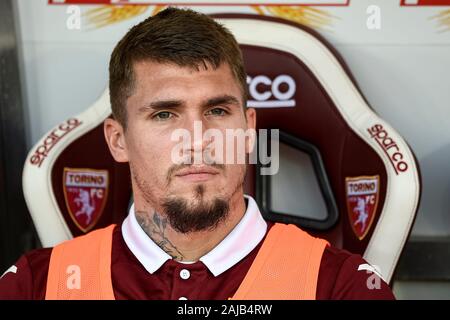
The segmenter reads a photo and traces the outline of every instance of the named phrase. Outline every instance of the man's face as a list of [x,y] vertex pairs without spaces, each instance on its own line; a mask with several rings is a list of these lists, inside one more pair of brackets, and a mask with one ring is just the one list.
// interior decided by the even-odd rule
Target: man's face
[[[174,65],[147,61],[136,63],[134,67],[135,79],[135,87],[132,96],[127,99],[127,128],[125,132],[114,123],[119,133],[123,150],[111,150],[117,161],[129,161],[132,177],[134,197],[137,202],[139,197],[157,209],[164,208],[164,203],[170,200],[182,200],[192,209],[211,204],[218,199],[229,202],[236,193],[242,193],[242,184],[244,179],[246,165],[242,163],[224,163],[226,152],[248,152],[249,144],[237,151],[238,144],[231,150],[224,150],[231,147],[225,141],[226,129],[246,129],[255,127],[255,113],[253,109],[244,110],[242,104],[242,92],[228,65],[223,64],[215,70],[210,66],[206,69],[202,67],[198,70]],[[203,133],[210,128],[222,132],[224,139],[222,149],[213,143],[214,139],[203,138]],[[174,138],[174,132],[181,130],[190,134],[191,140],[180,147],[181,140]],[[178,153],[183,159],[191,162],[180,162],[180,157],[173,157]],[[193,164],[195,154],[202,157]],[[216,156],[221,152],[223,156],[222,160]],[[199,126],[203,131],[198,134]]]

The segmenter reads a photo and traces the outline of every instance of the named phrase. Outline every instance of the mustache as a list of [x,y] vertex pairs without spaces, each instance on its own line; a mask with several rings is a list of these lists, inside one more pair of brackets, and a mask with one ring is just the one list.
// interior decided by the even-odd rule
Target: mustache
[[[169,169],[167,173],[167,178],[166,176],[167,183],[170,183],[175,173],[181,170],[187,168],[195,166],[191,164],[173,164]],[[216,163],[210,163],[212,164],[208,164],[207,166],[215,169],[223,171],[225,169],[225,165],[224,164]]]

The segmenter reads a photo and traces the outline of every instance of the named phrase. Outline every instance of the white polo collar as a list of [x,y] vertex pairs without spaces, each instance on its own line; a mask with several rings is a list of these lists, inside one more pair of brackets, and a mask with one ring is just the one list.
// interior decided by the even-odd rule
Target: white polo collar
[[[198,259],[204,263],[214,276],[218,276],[236,264],[251,252],[265,236],[267,229],[267,224],[263,218],[254,199],[250,196],[244,195],[247,200],[247,208],[245,213],[241,220],[235,227],[218,245],[205,255]],[[127,217],[122,224],[122,235],[128,247],[148,272],[152,274],[158,270],[166,261],[172,258],[156,244],[143,230],[137,221],[133,204],[130,209]]]

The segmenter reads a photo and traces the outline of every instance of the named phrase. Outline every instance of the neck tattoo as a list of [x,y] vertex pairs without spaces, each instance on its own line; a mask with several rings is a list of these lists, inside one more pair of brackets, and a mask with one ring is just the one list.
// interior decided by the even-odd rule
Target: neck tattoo
[[146,212],[140,211],[136,211],[136,218],[139,224],[146,234],[163,250],[168,254],[175,260],[179,261],[183,261],[184,257],[182,253],[175,247],[165,235],[165,231],[167,226],[167,218],[163,217],[155,211],[154,211],[152,216]]

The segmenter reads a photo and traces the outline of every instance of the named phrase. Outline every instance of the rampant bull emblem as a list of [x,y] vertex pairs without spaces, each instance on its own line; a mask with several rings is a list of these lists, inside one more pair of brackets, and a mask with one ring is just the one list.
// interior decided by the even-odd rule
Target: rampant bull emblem
[[95,210],[95,206],[90,204],[91,200],[90,202],[89,192],[86,191],[80,188],[79,193],[79,197],[75,198],[74,202],[80,206],[81,206],[81,209],[76,212],[75,215],[77,217],[80,215],[85,214],[87,218],[86,219],[86,223],[88,224],[91,222],[92,218],[92,214]]
[[366,202],[364,199],[358,197],[357,202],[357,206],[352,210],[357,213],[357,220],[352,224],[356,227],[359,223],[361,226],[361,230],[363,233],[366,229],[367,220],[368,216]]
[[83,232],[87,232],[94,227],[96,223],[102,214],[107,197],[108,185],[108,171],[104,170],[82,169],[64,168],[63,186],[66,204],[69,214],[74,222]]
[[346,178],[346,186],[347,206],[350,223],[355,234],[361,241],[368,233],[374,220],[378,203],[379,193],[379,175],[375,176],[364,176],[360,177]]

